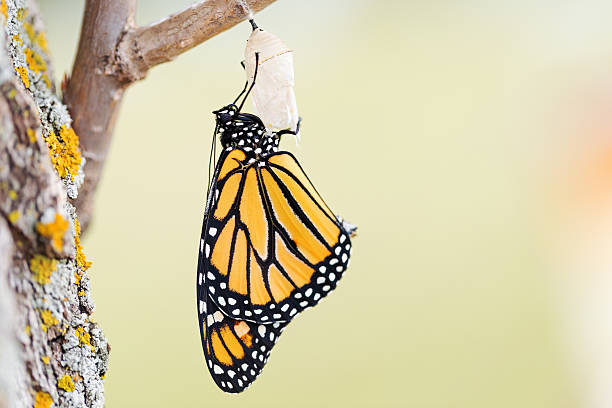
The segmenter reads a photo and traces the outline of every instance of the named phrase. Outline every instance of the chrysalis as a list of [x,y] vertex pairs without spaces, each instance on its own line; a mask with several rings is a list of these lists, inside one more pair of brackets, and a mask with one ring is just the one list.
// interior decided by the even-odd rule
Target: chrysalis
[[248,39],[245,51],[245,69],[248,82],[252,83],[255,71],[255,53],[259,53],[259,63],[256,83],[251,93],[253,104],[253,113],[261,118],[268,132],[274,132],[285,129],[299,131],[298,126],[299,119],[294,89],[294,77],[293,52],[276,36],[260,28],[251,20],[253,31]]

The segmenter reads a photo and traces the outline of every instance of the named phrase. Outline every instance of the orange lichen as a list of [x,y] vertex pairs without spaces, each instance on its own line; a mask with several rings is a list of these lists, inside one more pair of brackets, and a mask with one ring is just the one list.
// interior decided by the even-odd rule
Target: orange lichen
[[51,239],[53,247],[58,251],[61,251],[63,247],[63,238],[65,233],[68,228],[68,221],[63,218],[60,214],[56,213],[54,221],[50,223],[44,223],[38,222],[36,225],[36,230],[43,236],[47,238]]
[[0,14],[1,12],[4,16],[6,20],[5,23],[8,23],[8,8],[5,0],[2,0],[0,4]]
[[74,391],[75,387],[74,383],[71,377],[67,375],[62,376],[58,381],[58,387],[68,392]]
[[57,260],[48,258],[42,255],[37,254],[33,256],[30,262],[30,269],[34,276],[35,281],[42,285],[49,283],[51,274],[56,269],[57,265]]
[[40,358],[42,359],[40,360],[42,360],[44,364],[48,365],[50,362],[50,357],[48,356],[44,356]]
[[44,332],[47,332],[47,328],[59,324],[59,323],[58,319],[54,316],[50,310],[45,309],[40,311],[41,320],[43,321],[43,324],[41,324],[41,327]]
[[62,179],[69,175],[73,178],[78,172],[81,162],[81,154],[79,150],[79,140],[73,129],[62,126],[60,130],[60,137],[58,138],[54,132],[50,132],[46,139],[49,149],[50,156],[56,170]]
[[82,276],[77,273],[77,271],[74,272],[75,281],[75,285],[79,286],[82,278]]
[[37,392],[35,397],[34,408],[49,408],[53,402],[52,398],[49,394],[45,392],[40,391],[38,392]]
[[83,248],[80,242],[80,238],[81,228],[80,223],[75,216],[75,236],[76,258],[77,266],[83,270],[87,270],[91,265],[92,263],[87,261],[85,256],[83,252]]
[[20,217],[21,213],[17,210],[16,210],[9,213],[8,216],[9,221],[13,224],[15,224]]
[[23,83],[26,88],[29,88],[29,80],[27,72],[27,69],[23,66],[19,66],[15,68],[21,79]]
[[84,328],[80,327],[76,329],[76,336],[79,340],[81,344],[84,344],[89,346],[94,353],[95,353],[95,349],[91,343],[91,337],[89,333],[85,332]]
[[37,54],[33,49],[26,48],[25,52],[26,60],[30,69],[37,73],[41,71],[46,71],[47,67],[46,63],[41,56]]

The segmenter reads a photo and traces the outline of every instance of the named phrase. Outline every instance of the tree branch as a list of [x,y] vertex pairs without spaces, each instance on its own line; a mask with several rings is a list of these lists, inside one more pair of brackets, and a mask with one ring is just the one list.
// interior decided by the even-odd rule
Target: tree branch
[[[248,17],[249,12],[240,1],[214,0],[205,0],[197,3],[183,11],[148,26],[136,28],[128,33],[121,41],[120,52],[129,62],[129,71],[125,72],[133,81],[143,78],[149,69],[159,64],[170,61],[184,52],[243,21]],[[247,2],[253,12],[258,12],[276,0],[251,0]]]
[[73,119],[72,126],[80,138],[80,146],[86,161],[84,170],[87,176],[75,203],[82,218],[83,228],[87,226],[91,217],[93,195],[100,178],[101,171],[107,154],[115,122],[126,85],[121,82],[116,74],[115,62],[116,49],[120,38],[133,24],[137,0],[87,0],[85,7],[78,49],[71,77],[67,86],[64,99]]
[[73,70],[64,98],[74,120],[73,126],[80,138],[81,147],[87,162],[84,169],[87,176],[75,203],[84,229],[89,223],[91,217],[95,190],[100,178],[109,147],[115,122],[124,90],[131,84],[145,77],[148,70],[154,66],[171,60],[182,53],[245,20],[250,14],[244,3],[254,12],[260,11],[275,0],[206,0],[198,2],[189,8],[146,27],[135,27],[133,20],[137,0],[87,0],[78,51]]

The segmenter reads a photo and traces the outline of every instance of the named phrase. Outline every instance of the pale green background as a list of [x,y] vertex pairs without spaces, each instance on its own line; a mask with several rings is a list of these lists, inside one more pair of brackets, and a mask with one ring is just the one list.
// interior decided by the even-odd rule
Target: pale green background
[[[314,1],[280,0],[258,15],[257,24],[279,36],[295,50],[296,92],[303,122],[302,143],[286,140],[283,147],[295,153],[332,208],[359,227],[351,265],[338,289],[317,308],[308,310],[285,331],[261,377],[241,396],[225,395],[216,388],[204,364],[196,320],[195,299],[195,267],[205,194],[213,109],[231,102],[245,80],[239,64],[250,29],[246,22],[169,63],[156,68],[127,92],[98,196],[95,221],[85,240],[85,252],[94,265],[90,270],[96,315],[112,346],[106,393],[108,407],[319,407],[336,406],[548,408],[576,407],[576,389],[567,365],[550,290],[546,249],[546,200],[539,195],[538,170],[563,138],[555,132],[569,99],[567,89],[578,80],[601,74],[610,67],[611,7],[604,2],[516,1]],[[41,1],[58,78],[70,67],[77,41],[82,1]],[[191,1],[146,1],[141,1],[137,22],[145,24],[184,7]]]

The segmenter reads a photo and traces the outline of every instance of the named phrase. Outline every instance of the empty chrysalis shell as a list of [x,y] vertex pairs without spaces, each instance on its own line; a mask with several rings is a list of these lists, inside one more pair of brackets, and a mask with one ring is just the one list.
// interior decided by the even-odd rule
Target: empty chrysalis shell
[[259,64],[256,83],[251,93],[253,104],[253,113],[260,117],[268,131],[276,131],[288,129],[296,130],[299,118],[294,90],[294,77],[293,52],[276,36],[259,28],[255,28],[248,39],[245,51],[245,69],[248,82],[252,82],[255,70],[255,53],[259,53]]

